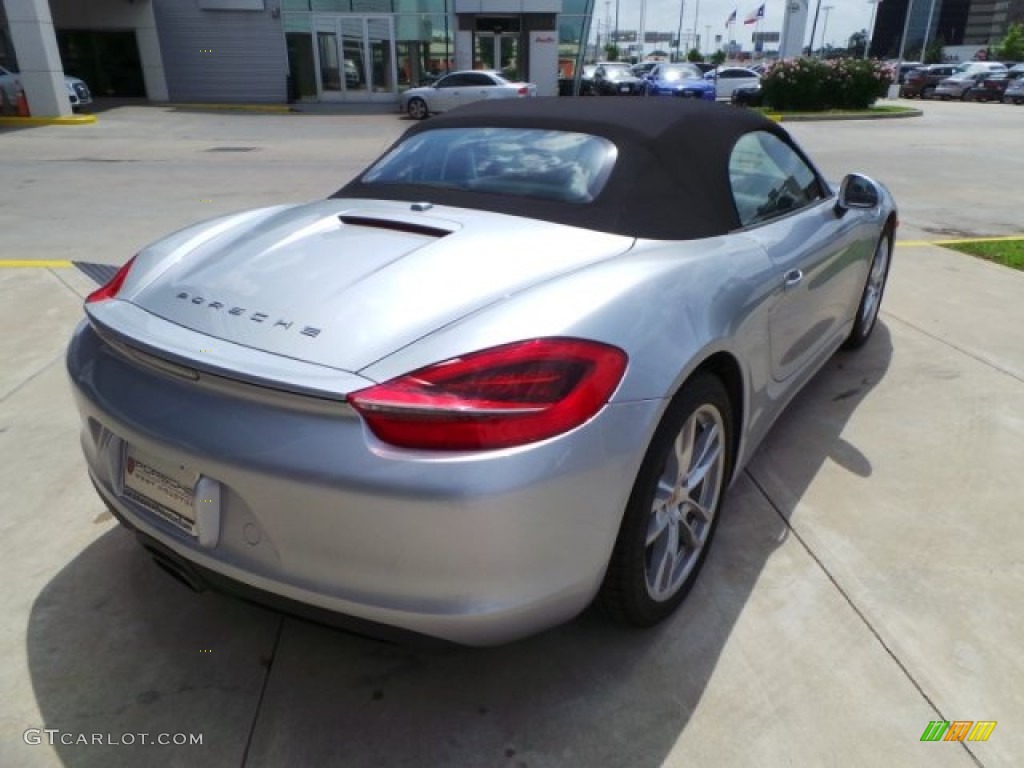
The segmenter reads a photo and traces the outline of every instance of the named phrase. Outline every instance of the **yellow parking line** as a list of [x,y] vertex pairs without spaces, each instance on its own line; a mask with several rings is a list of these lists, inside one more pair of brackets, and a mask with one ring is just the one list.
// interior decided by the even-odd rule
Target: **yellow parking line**
[[0,260],[0,268],[67,268],[72,266],[72,262],[68,260]]
[[951,239],[935,241],[936,245],[952,245],[968,243],[1001,242],[1024,240],[1024,235],[1009,235],[1007,236],[1002,236],[975,238]]
[[1003,236],[976,238],[951,239],[937,240],[896,240],[896,247],[902,247],[946,246],[973,243],[1000,242],[1008,242],[1024,240],[1024,235],[1011,235],[1007,236]]

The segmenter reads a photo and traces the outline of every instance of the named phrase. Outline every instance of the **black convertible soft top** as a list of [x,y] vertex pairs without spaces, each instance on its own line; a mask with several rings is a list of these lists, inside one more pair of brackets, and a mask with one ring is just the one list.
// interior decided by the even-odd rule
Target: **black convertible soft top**
[[364,184],[360,175],[331,197],[348,197],[417,201],[500,212],[635,237],[676,240],[703,238],[724,234],[740,226],[729,183],[729,158],[736,141],[746,133],[765,130],[793,146],[792,140],[781,127],[756,112],[727,105],[679,98],[582,98],[562,97],[479,101],[411,127],[397,143],[422,132],[448,128],[481,127],[535,128],[570,131],[605,137],[617,145],[618,158],[606,186],[592,202],[585,204],[404,184]]

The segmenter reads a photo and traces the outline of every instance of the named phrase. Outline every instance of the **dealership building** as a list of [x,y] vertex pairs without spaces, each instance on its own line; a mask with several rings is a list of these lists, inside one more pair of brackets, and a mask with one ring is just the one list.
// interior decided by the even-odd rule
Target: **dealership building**
[[34,115],[66,115],[71,111],[63,84],[63,73],[84,79],[97,97],[144,97],[152,101],[278,103],[289,101],[350,102],[397,102],[401,91],[451,69],[498,68],[510,77],[536,83],[540,95],[555,95],[559,76],[570,76],[585,47],[595,0],[0,0],[0,65],[17,70]]

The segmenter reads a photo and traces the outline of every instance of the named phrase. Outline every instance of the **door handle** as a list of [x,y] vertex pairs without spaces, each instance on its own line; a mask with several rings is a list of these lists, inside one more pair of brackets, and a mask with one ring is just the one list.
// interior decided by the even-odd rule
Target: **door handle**
[[803,278],[803,274],[801,270],[797,269],[792,269],[785,274],[784,279],[784,289],[789,290],[799,285]]

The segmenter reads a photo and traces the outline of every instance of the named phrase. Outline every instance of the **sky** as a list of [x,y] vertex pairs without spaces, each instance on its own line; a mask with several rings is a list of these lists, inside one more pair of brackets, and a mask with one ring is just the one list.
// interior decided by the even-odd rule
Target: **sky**
[[[755,24],[744,25],[742,20],[757,10],[761,0],[682,0],[684,40],[693,33],[695,26],[702,37],[707,36],[710,27],[711,40],[716,35],[722,35],[724,41],[730,33],[724,24],[733,10],[737,11],[737,23],[732,26],[732,39],[743,44],[744,49],[751,50],[751,36]],[[821,8],[814,43],[815,48],[821,47],[824,33],[824,41],[836,47],[845,47],[851,34],[870,27],[873,5],[865,0],[821,0]],[[675,33],[679,24],[680,0],[646,0],[645,27],[646,31],[661,31]],[[760,25],[761,32],[781,32],[786,0],[765,0],[765,15]],[[639,30],[641,0],[618,0],[619,30]],[[615,23],[616,0],[596,0],[594,19],[595,28],[599,22],[603,30],[606,20],[610,18],[612,28]],[[810,0],[811,4],[805,34],[805,45],[809,45],[812,24],[817,0]],[[828,13],[823,9],[832,6]],[[771,43],[769,49],[776,48]]]

